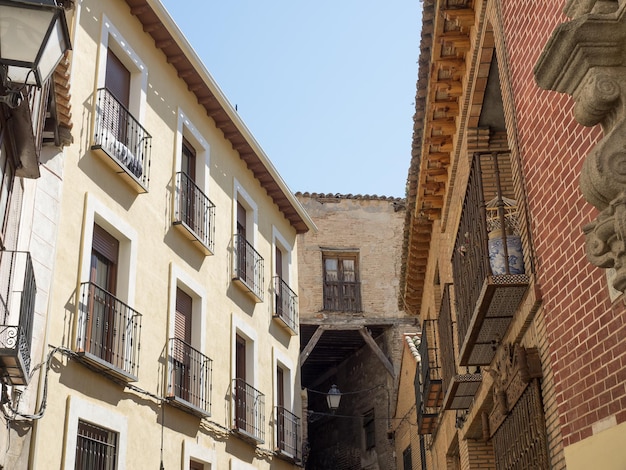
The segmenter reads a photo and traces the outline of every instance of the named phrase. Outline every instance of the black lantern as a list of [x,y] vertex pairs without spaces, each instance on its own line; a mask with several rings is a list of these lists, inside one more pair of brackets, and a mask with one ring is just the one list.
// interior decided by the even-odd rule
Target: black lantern
[[328,408],[333,412],[337,410],[339,406],[341,398],[341,393],[337,386],[333,384],[327,394],[327,400]]
[[56,0],[0,0],[0,63],[3,69],[3,85],[10,90],[20,85],[33,85],[40,87],[44,84],[60,61],[66,51],[71,48],[69,37],[69,33],[64,10],[56,4]]

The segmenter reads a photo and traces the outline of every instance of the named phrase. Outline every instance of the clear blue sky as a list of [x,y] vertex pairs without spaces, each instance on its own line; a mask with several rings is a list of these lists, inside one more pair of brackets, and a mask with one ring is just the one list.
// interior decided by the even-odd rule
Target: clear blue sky
[[290,188],[294,191],[404,197],[410,157],[422,5],[418,0],[319,0],[312,2],[301,0],[161,0],[233,106],[237,105],[239,114]]

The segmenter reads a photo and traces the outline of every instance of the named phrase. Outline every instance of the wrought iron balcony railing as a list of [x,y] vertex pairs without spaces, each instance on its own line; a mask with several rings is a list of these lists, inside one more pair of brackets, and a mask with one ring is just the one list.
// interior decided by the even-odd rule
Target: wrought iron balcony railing
[[[496,346],[503,337],[528,287],[529,279],[525,272],[519,235],[511,232],[511,222],[504,213],[505,200],[513,201],[513,180],[509,153],[476,154],[473,160],[452,258],[457,314],[459,346],[459,365],[488,365],[493,358]],[[499,230],[488,233],[486,201],[492,201],[498,214]]]
[[179,338],[170,338],[169,343],[167,396],[171,403],[188,410],[202,417],[211,415],[211,403],[210,398],[211,392],[212,360]]
[[422,324],[419,351],[421,360],[416,379],[416,399],[419,400],[418,415],[418,432],[421,434],[432,434],[436,426],[439,409],[442,403],[443,393],[442,388],[441,369],[439,356],[440,352],[438,346],[436,324],[435,320],[425,320]]
[[36,293],[36,284],[31,257],[28,252],[10,251],[0,251],[0,315],[2,315],[2,324],[0,324],[0,369],[11,384],[16,385],[27,385],[29,380],[31,357],[31,346]]
[[342,312],[352,312],[356,313],[362,311],[360,282],[332,281],[324,280],[324,310]]
[[277,450],[280,455],[293,459],[294,462],[301,462],[301,456],[299,442],[301,437],[300,424],[300,418],[280,405],[275,408],[276,414],[276,420]]
[[298,322],[297,295],[290,288],[279,276],[274,277],[275,301],[275,307],[274,316],[278,318],[296,335],[298,331]]
[[438,322],[438,326],[440,341],[441,360],[444,397],[442,405],[442,410],[465,410],[469,408],[482,381],[482,375],[478,373],[475,367],[466,368],[466,373],[458,373],[455,356],[453,322],[452,320],[451,285],[447,284],[444,288]]
[[207,254],[212,254],[214,249],[215,219],[215,206],[188,175],[182,172],[178,172],[176,176],[174,224],[183,227],[194,239],[200,243],[203,251]]
[[234,280],[238,281],[246,290],[253,294],[257,301],[263,301],[264,269],[264,260],[249,242],[242,235],[234,234]]
[[142,315],[130,307],[110,293],[91,282],[84,282],[81,287],[78,321],[77,351],[87,362],[127,381],[136,381],[138,376],[141,323]]
[[249,384],[246,383],[244,379],[238,378],[233,380],[232,392],[232,405],[234,409],[234,418],[233,429],[238,433],[244,437],[251,440],[255,443],[263,443],[265,439],[265,396]]
[[96,100],[96,123],[93,149],[102,151],[108,156],[107,163],[113,163],[113,168],[122,170],[121,174],[130,178],[129,182],[142,192],[148,191],[149,182],[151,143],[151,136],[119,101],[106,88],[102,88],[97,91]]

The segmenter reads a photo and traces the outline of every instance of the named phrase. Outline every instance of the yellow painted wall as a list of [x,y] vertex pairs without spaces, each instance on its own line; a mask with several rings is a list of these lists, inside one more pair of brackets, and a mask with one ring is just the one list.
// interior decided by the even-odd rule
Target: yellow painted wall
[[[76,329],[76,287],[86,280],[80,273],[82,246],[86,246],[82,256],[89,257],[90,242],[83,240],[84,221],[92,207],[103,207],[115,222],[133,229],[136,237],[136,264],[131,271],[128,304],[142,314],[140,365],[134,391],[58,353],[50,371],[46,413],[36,426],[34,468],[63,468],[71,455],[62,455],[69,436],[74,432],[72,418],[74,411],[110,416],[111,425],[126,421],[126,459],[119,468],[159,468],[162,437],[164,468],[187,468],[181,463],[186,452],[204,452],[217,462],[213,468],[226,468],[231,457],[259,468],[292,468],[291,464],[269,455],[274,448],[274,378],[276,357],[291,365],[291,407],[297,415],[301,412],[298,369],[299,337],[290,335],[272,319],[273,299],[269,289],[273,273],[273,234],[277,231],[293,248],[289,280],[293,291],[297,291],[296,233],[258,182],[176,72],[122,0],[86,0],[77,5],[77,23],[73,42],[71,87],[74,143],[66,149],[59,241],[50,306],[48,344],[75,350]],[[93,96],[97,86],[97,60],[103,52],[99,46],[104,21],[111,23],[147,67],[146,103],[141,123],[152,136],[151,169],[148,193],[138,194],[92,152]],[[201,287],[205,296],[204,347],[201,352],[213,360],[212,417],[203,420],[170,406],[160,407],[159,398],[164,396],[165,352],[169,336],[172,273],[177,273]],[[215,255],[206,257],[171,225],[174,162],[179,109],[183,111],[211,149],[207,195],[216,207]],[[265,394],[265,442],[257,449],[226,431],[231,427],[230,394],[232,375],[232,339],[235,325],[241,325],[255,334],[255,388]],[[256,303],[232,282],[232,246],[235,180],[258,205],[258,223],[255,247],[265,261],[264,302]]]

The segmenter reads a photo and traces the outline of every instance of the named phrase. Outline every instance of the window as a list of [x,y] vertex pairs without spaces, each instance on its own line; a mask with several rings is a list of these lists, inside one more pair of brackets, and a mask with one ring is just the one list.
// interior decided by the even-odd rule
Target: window
[[103,155],[104,161],[121,175],[141,193],[148,190],[151,137],[141,124],[146,106],[147,68],[107,18],[103,17],[103,26],[99,52],[98,75],[97,79],[98,89],[95,101],[96,109],[96,123],[93,148]]
[[86,202],[86,213],[81,250],[85,253],[80,270],[81,286],[78,299],[76,351],[87,361],[106,369],[111,374],[126,381],[137,380],[139,353],[140,348],[141,314],[132,308],[134,300],[137,235],[135,231],[89,193]]
[[233,246],[234,250],[234,268],[233,278],[242,289],[251,294],[254,301],[262,303],[264,296],[264,261],[260,254],[255,250],[257,219],[257,206],[235,179],[235,191],[234,224],[233,228],[234,234]]
[[257,350],[256,331],[233,316],[232,361],[234,375],[232,385],[232,421],[234,430],[249,439],[259,442],[264,442],[265,430],[265,395],[254,387],[257,382],[257,370],[255,363],[258,357]]
[[177,267],[172,264],[171,270],[170,330],[174,333],[169,339],[169,352],[167,381],[167,396],[172,404],[202,417],[210,415],[210,397],[212,366],[212,360],[204,354],[205,309],[203,300],[206,296],[202,288],[193,278]]
[[94,469],[113,470],[117,469],[117,451],[118,433],[95,425],[79,419],[76,443],[75,470],[90,470]]
[[215,207],[207,195],[207,186],[209,163],[209,145],[181,110],[178,116],[177,147],[177,159],[175,181],[173,222],[175,226],[186,231],[190,240],[196,242],[196,246],[207,255],[213,254],[214,242],[214,228]]
[[189,470],[204,470],[204,464],[193,460],[192,459],[189,463]]
[[374,448],[376,444],[375,433],[375,421],[374,410],[372,409],[365,414],[363,418],[363,428],[364,432],[365,448],[368,450]]
[[292,248],[274,226],[273,231],[274,259],[273,261],[274,269],[274,317],[280,319],[283,326],[286,326],[291,334],[297,334],[299,320],[298,315],[297,296],[290,286],[290,273]]
[[412,470],[412,461],[411,450],[411,446],[409,445],[403,452],[403,457],[402,455],[403,463],[403,470]]
[[332,311],[353,312],[361,312],[361,306],[360,284],[358,274],[358,253],[347,253],[323,252],[324,286],[323,290],[324,300],[324,310]]

